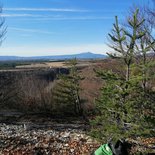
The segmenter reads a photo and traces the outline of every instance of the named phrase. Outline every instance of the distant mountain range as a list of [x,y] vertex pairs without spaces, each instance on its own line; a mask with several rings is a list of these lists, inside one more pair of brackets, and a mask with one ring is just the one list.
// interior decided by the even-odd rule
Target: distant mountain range
[[108,57],[105,55],[100,54],[96,54],[89,52],[84,52],[86,53],[75,54],[69,55],[65,55],[49,56],[37,56],[27,57],[11,56],[0,56],[0,61],[15,61],[26,60],[24,61],[28,60],[26,61],[31,60],[52,60],[50,61],[54,60],[52,61],[57,60],[63,60],[76,58],[79,59],[102,59]]

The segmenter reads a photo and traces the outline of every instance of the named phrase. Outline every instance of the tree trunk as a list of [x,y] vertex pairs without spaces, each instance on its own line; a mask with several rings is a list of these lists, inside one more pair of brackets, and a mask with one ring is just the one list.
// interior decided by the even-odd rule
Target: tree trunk
[[130,75],[130,64],[127,64],[126,79],[126,81],[129,81]]

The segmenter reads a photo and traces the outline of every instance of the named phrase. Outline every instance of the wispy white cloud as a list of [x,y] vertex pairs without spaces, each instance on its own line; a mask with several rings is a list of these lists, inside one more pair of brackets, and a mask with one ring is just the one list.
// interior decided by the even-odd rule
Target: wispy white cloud
[[111,16],[80,16],[72,17],[64,16],[54,15],[56,16],[52,15],[54,16],[46,15],[41,15],[37,14],[39,15],[33,14],[4,14],[1,16],[9,18],[23,17],[22,20],[40,20],[38,21],[45,20],[43,21],[47,20],[45,21],[56,20],[99,20],[108,19],[112,19],[115,17]]
[[46,12],[44,11],[51,12],[88,12],[89,10],[76,9],[64,8],[5,8],[2,10],[9,11],[43,11]]
[[0,15],[3,17],[45,17],[41,15],[27,14],[10,14],[12,13],[8,14],[5,13],[5,14]]
[[[44,14],[44,15],[40,13],[43,12],[49,11],[52,12],[97,12],[95,11],[100,12],[101,10],[92,11],[92,10],[73,9],[66,8],[62,9],[64,8],[4,8],[5,11],[14,11],[7,13],[1,15],[4,17],[11,18],[16,17],[18,17],[21,19],[19,20],[38,20],[38,21],[42,20],[46,21],[55,20],[98,20],[109,19],[113,19],[113,14],[111,17],[108,13],[108,15],[102,15],[104,16],[99,15],[93,16],[94,15],[89,16],[86,14],[85,14],[82,16],[67,16],[69,15],[64,16]],[[24,13],[19,11],[27,11],[27,12],[31,11],[31,13]],[[103,10],[102,10],[102,12],[107,12]],[[112,10],[110,11],[115,11],[113,10]],[[15,10],[15,13],[12,13],[14,12]],[[35,14],[32,13],[35,12]],[[22,18],[20,18],[20,17],[24,17]],[[36,13],[37,11],[37,15]]]
[[9,27],[8,30],[19,31],[31,33],[35,33],[48,34],[54,34],[54,32],[47,31],[34,29],[18,28],[16,27]]
[[109,19],[113,19],[115,17],[105,16],[80,16],[78,17],[58,17],[50,18],[52,17],[38,18],[34,19],[37,20],[44,20],[48,21],[53,20],[100,20],[107,19],[105,20]]

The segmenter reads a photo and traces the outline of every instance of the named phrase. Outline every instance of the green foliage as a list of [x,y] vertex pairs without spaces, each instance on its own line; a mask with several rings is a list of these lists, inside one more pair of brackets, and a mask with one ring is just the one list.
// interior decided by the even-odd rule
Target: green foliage
[[147,32],[142,29],[141,31],[141,26],[143,25],[144,21],[144,19],[138,19],[138,16],[139,10],[137,9],[131,18],[128,18],[128,28],[121,27],[118,22],[118,19],[116,15],[115,20],[115,24],[113,24],[113,28],[111,34],[108,34],[111,41],[111,44],[108,46],[111,48],[116,52],[112,53],[107,53],[110,57],[115,58],[123,59],[123,60],[126,65],[126,80],[128,81],[130,77],[130,65],[132,64],[135,52],[136,52],[137,44],[137,43],[146,33]]
[[77,61],[78,60],[74,59],[67,62],[66,63],[69,67],[70,71],[68,75],[60,75],[60,79],[56,87],[55,86],[54,95],[55,101],[57,104],[59,110],[59,108],[63,109],[64,114],[65,112],[77,115],[81,115],[82,114],[82,110],[81,99],[79,94],[81,90],[80,85],[79,85],[82,78],[79,74],[77,68]]
[[108,75],[104,86],[101,90],[101,95],[100,99],[97,100],[97,115],[95,121],[93,121],[93,125],[96,131],[100,133],[100,138],[111,138],[115,139],[122,138],[126,138],[131,136],[133,137],[138,136],[145,133],[148,133],[148,122],[145,121],[145,116],[143,113],[143,107],[142,101],[143,95],[141,92],[142,90],[133,83],[129,81],[128,82],[121,80],[109,80]]
[[15,66],[29,65],[33,63],[33,64],[36,63],[43,63],[47,61],[41,60],[36,60],[28,61],[24,61],[20,60],[22,61],[1,61],[0,64],[0,70],[7,69],[14,69],[17,67]]
[[12,69],[16,67],[16,64],[12,62],[13,63],[9,62],[0,62],[0,69]]
[[[144,136],[152,136],[154,133],[153,129],[154,127],[154,123],[153,119],[155,118],[154,112],[155,108],[154,103],[155,92],[153,92],[147,84],[155,77],[151,73],[151,66],[155,65],[148,59],[146,55],[154,45],[154,41],[147,37],[147,41],[143,39],[145,39],[148,34],[146,30],[142,28],[144,23],[144,19],[139,20],[138,15],[138,10],[136,10],[132,17],[128,19],[128,28],[124,28],[119,25],[117,17],[111,34],[109,34],[112,44],[110,47],[115,50],[115,53],[111,53],[108,55],[119,60],[123,60],[125,65],[126,71],[126,75],[124,78],[123,76],[111,71],[96,71],[97,75],[101,77],[105,82],[101,90],[101,94],[100,98],[96,102],[96,109],[97,107],[96,118],[92,121],[92,130],[91,132],[93,136],[102,140],[107,140],[111,138],[115,139],[131,137]],[[138,46],[141,44],[141,47]]]

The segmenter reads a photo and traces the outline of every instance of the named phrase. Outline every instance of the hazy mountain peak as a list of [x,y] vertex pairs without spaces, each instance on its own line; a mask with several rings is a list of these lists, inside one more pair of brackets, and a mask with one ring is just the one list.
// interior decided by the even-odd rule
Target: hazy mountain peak
[[75,58],[80,59],[94,59],[105,58],[106,56],[106,55],[91,53],[93,52],[84,52],[82,53],[77,54],[65,55],[61,55],[51,56],[53,55],[49,56],[37,56],[27,57],[11,56],[0,56],[0,61],[7,61],[11,60],[9,61],[22,60],[43,60],[41,59],[46,60],[60,60],[71,59]]

